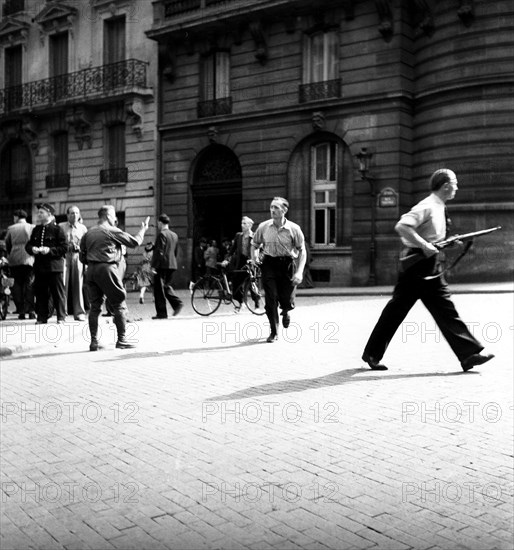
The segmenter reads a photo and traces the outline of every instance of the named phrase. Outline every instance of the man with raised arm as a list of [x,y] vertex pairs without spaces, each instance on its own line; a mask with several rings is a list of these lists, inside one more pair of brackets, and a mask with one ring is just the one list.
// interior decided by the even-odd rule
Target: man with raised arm
[[98,212],[98,224],[87,231],[81,241],[80,248],[80,260],[88,266],[86,274],[86,281],[90,303],[89,324],[91,336],[90,351],[96,351],[101,348],[98,341],[98,318],[100,314],[105,295],[113,311],[117,335],[116,348],[123,349],[134,348],[134,344],[127,341],[126,336],[126,319],[127,313],[126,292],[118,270],[118,264],[121,257],[123,245],[129,248],[135,248],[142,244],[145,232],[148,228],[149,216],[142,223],[139,231],[134,237],[116,227],[116,213],[113,205],[103,205]]

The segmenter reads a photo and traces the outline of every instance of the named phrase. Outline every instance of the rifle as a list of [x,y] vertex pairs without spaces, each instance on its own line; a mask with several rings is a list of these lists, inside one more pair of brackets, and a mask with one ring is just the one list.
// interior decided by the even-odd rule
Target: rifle
[[[475,237],[482,236],[501,229],[501,226],[497,226],[490,228],[474,232],[459,235],[459,234],[453,236],[447,239],[433,243],[435,247],[440,250],[450,246],[458,242],[469,241],[466,245],[464,253],[460,255],[450,268],[455,266],[456,264],[470,248]],[[405,271],[420,261],[427,257],[421,252],[416,252],[400,258],[401,266],[402,270]]]

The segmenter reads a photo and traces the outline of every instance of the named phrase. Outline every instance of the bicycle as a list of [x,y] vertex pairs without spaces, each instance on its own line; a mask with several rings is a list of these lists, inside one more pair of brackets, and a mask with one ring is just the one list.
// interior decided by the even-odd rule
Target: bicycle
[[[238,306],[234,299],[234,293],[228,280],[225,268],[220,266],[220,275],[208,275],[200,278],[192,287],[191,303],[195,312],[203,316],[209,316],[218,310],[222,302],[226,304],[233,304],[237,311]],[[240,284],[236,287],[236,291],[242,288],[243,294],[243,301],[250,312],[256,315],[262,315],[266,312],[264,308],[265,302],[265,296],[262,284],[261,272],[259,267],[248,261],[241,269],[233,272],[244,272],[247,274]]]

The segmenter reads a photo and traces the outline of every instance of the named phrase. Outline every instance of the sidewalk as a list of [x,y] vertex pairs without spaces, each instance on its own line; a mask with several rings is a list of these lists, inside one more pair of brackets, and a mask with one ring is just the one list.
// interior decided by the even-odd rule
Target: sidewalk
[[[16,354],[40,354],[50,350],[54,351],[69,346],[81,346],[87,350],[90,341],[87,323],[75,321],[69,317],[67,322],[57,326],[55,317],[51,319],[47,325],[36,325],[31,320],[19,321],[15,315],[9,314],[6,320],[0,322],[0,357],[6,357]],[[136,291],[127,294],[129,313],[129,319],[134,332],[138,333],[140,339],[147,337],[151,339],[155,334],[155,328],[162,328],[162,321],[152,321],[151,318],[155,313],[152,294],[147,292],[144,305],[139,304],[139,295]],[[374,286],[372,287],[320,287],[309,289],[298,289],[297,298],[342,297],[364,297],[374,296],[387,297],[392,293],[393,286]],[[514,283],[503,282],[501,283],[459,284],[450,285],[452,294],[489,294],[514,293]],[[206,320],[195,313],[191,308],[189,290],[178,290],[177,293],[184,302],[184,308],[177,318],[170,318],[168,322],[184,319]],[[102,317],[100,321],[102,329],[109,331],[109,339],[114,341],[115,331],[111,318]],[[232,309],[228,306],[222,306],[216,316],[233,314]]]

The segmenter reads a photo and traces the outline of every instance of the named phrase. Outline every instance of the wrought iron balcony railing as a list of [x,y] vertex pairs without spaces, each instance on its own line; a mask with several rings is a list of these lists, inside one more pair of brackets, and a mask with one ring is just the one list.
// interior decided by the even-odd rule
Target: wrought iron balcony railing
[[104,169],[100,171],[100,183],[105,184],[126,183],[128,180],[128,167],[122,167],[120,168],[108,169]]
[[337,98],[341,97],[341,83],[339,79],[319,82],[308,84],[300,85],[299,90],[299,102],[302,103],[333,98]]
[[198,118],[231,114],[232,112],[232,97],[226,97],[217,99],[198,102],[197,108],[198,114]]
[[40,106],[47,106],[60,101],[70,101],[100,96],[110,97],[114,94],[138,87],[146,88],[146,62],[132,59],[119,62],[86,69],[46,79],[30,82],[22,85],[5,88],[0,90],[0,114],[20,109],[30,109]]
[[3,5],[2,12],[3,17],[7,17],[15,14],[19,12],[24,11],[25,7],[25,0],[5,0]]
[[65,188],[70,188],[70,173],[64,173],[62,174],[56,174],[48,175],[45,177],[46,189]]

